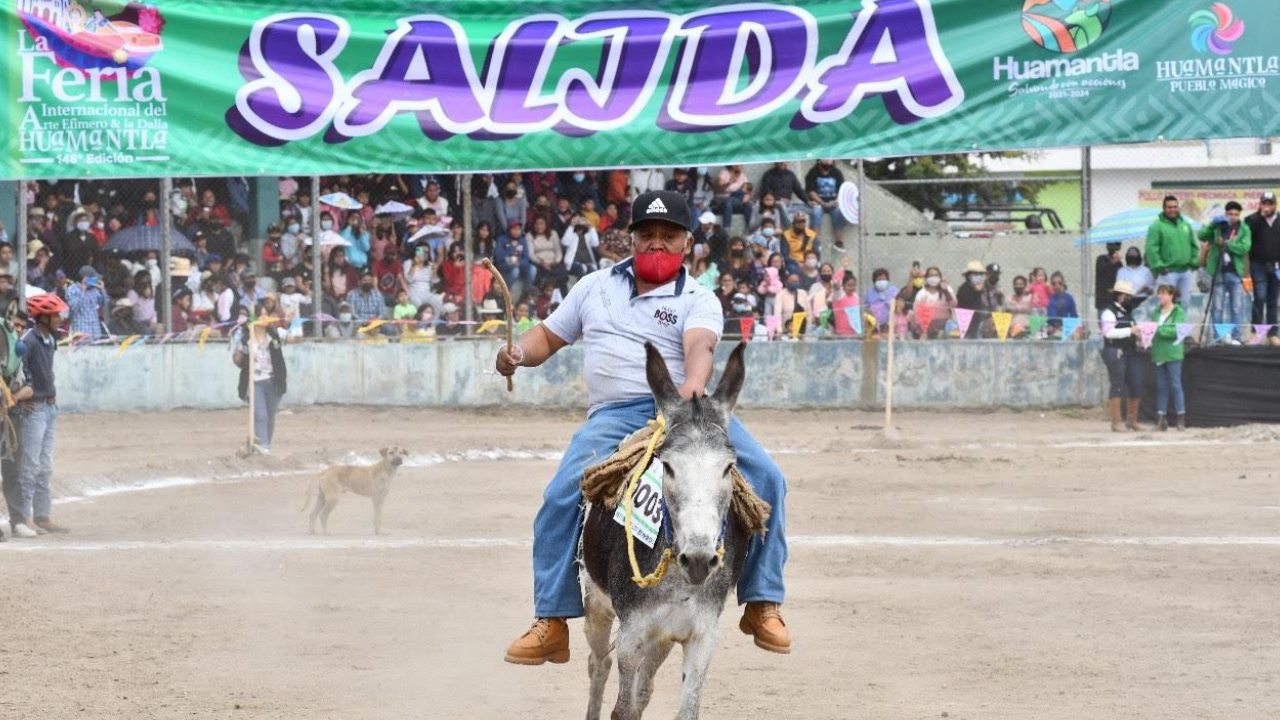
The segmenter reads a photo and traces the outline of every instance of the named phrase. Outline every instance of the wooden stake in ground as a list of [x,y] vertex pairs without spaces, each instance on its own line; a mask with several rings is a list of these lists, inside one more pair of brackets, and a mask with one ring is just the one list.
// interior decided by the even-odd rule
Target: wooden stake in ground
[[898,433],[892,424],[892,414],[895,359],[894,355],[895,335],[895,307],[896,299],[890,301],[888,325],[888,340],[886,370],[886,388],[884,436],[888,439],[898,439]]
[[[505,321],[508,352],[513,349],[513,335],[514,323],[512,301],[509,289],[502,274],[497,270],[489,258],[483,258],[482,262],[483,266],[492,273],[497,286],[503,297],[506,315]],[[507,383],[508,391],[513,392],[514,388],[513,377],[507,376]]]

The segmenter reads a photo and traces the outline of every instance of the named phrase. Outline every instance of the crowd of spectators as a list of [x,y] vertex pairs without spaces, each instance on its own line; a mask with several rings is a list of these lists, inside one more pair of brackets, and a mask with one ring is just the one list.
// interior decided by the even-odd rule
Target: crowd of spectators
[[[309,333],[311,319],[321,317],[329,337],[448,336],[467,332],[462,315],[468,273],[477,314],[472,332],[497,332],[502,314],[491,272],[476,262],[467,268],[464,244],[470,242],[475,259],[490,258],[512,291],[519,330],[548,317],[578,277],[625,260],[632,252],[627,226],[631,201],[642,192],[662,188],[685,194],[699,222],[686,264],[691,278],[717,294],[724,308],[727,334],[789,339],[873,335],[885,332],[892,312],[899,337],[930,339],[960,336],[955,309],[976,312],[966,337],[995,337],[991,313],[1012,312],[1011,337],[1054,337],[1063,319],[1078,314],[1061,275],[1038,268],[1013,280],[1010,293],[1003,291],[999,266],[969,265],[955,289],[939,268],[913,265],[897,285],[886,268],[873,271],[872,286],[860,292],[848,260],[825,262],[819,231],[828,217],[835,246],[843,248],[844,218],[838,208],[838,190],[844,179],[833,161],[817,162],[801,180],[784,162],[773,165],[753,185],[741,166],[473,175],[470,188],[470,228],[464,224],[458,175],[377,175],[324,177],[317,212],[309,181],[285,177],[279,181],[279,220],[268,227],[259,259],[249,255],[249,188],[245,179],[177,180],[169,202],[175,226],[191,240],[195,251],[172,259],[175,333],[212,326],[226,332],[241,318],[263,311],[277,313],[295,334]],[[154,181],[66,181],[29,183],[28,284],[64,296],[71,308],[69,329],[90,338],[157,333],[160,328],[158,251],[108,252],[106,243],[123,229],[161,224],[161,207]],[[0,243],[0,290],[17,275],[11,243]],[[320,243],[321,307],[312,308],[312,244]],[[916,307],[933,306],[923,327]]]

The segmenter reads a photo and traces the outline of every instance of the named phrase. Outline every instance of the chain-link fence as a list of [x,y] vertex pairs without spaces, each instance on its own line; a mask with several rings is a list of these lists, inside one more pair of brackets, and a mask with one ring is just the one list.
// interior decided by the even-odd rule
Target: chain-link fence
[[[17,184],[6,234],[14,247],[0,252],[11,283],[76,299],[71,326],[80,338],[118,342],[132,336],[206,340],[221,336],[265,301],[300,335],[385,341],[421,331],[425,339],[492,333],[503,325],[491,275],[471,261],[489,257],[515,289],[522,329],[547,315],[581,273],[619,261],[631,252],[625,228],[630,201],[641,191],[672,186],[689,196],[699,222],[689,266],[694,279],[722,293],[728,331],[769,337],[870,337],[885,318],[882,297],[900,291],[904,339],[958,337],[961,329],[955,309],[977,308],[978,338],[997,334],[992,313],[1010,313],[1012,337],[1053,339],[1071,315],[1080,318],[1079,340],[1097,333],[1097,308],[1134,250],[1148,266],[1146,235],[1171,194],[1195,233],[1224,215],[1231,200],[1253,214],[1263,192],[1280,190],[1280,168],[1266,139],[1072,149],[714,168],[675,168],[491,175],[403,175],[28,182]],[[1201,272],[1187,299],[1193,322],[1203,323],[1214,281]],[[923,329],[913,311],[917,296],[929,299],[943,294],[941,321]],[[856,279],[859,312],[851,312],[841,284],[826,285],[826,263]],[[857,189],[852,222],[839,210],[838,193],[845,182]],[[1248,325],[1253,298],[1247,298],[1217,321]],[[757,266],[780,254],[776,278]],[[999,281],[964,290],[968,277]],[[810,245],[795,222],[818,231]],[[1115,266],[1106,241],[1121,242]],[[165,247],[173,274],[166,289]],[[166,325],[168,298],[175,299],[172,320]],[[805,299],[786,285],[796,279]]]

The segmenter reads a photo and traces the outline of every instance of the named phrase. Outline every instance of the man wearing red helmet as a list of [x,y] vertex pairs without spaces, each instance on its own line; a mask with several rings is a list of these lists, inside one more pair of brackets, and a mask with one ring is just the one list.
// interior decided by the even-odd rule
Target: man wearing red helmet
[[[16,536],[68,531],[51,521],[51,496],[49,481],[51,476],[57,419],[56,392],[53,363],[57,345],[57,333],[63,322],[63,314],[69,311],[67,304],[54,293],[32,296],[27,302],[28,313],[34,325],[22,338],[25,345],[24,372],[32,391],[31,397],[21,403],[22,411],[19,482],[22,493],[22,517],[10,519]],[[24,526],[28,532],[22,532],[19,526]]]

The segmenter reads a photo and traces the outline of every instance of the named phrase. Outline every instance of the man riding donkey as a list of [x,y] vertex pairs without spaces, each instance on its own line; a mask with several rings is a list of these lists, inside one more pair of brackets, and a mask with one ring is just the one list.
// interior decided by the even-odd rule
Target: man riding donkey
[[[574,436],[548,488],[534,524],[533,566],[536,620],[530,630],[510,645],[504,659],[515,664],[565,663],[570,658],[567,620],[584,614],[576,557],[583,520],[581,482],[586,468],[609,457],[628,435],[642,429],[657,413],[646,375],[646,341],[658,348],[682,397],[703,396],[713,370],[714,352],[725,322],[718,298],[688,277],[682,263],[692,244],[692,218],[684,196],[674,192],[648,192],[634,200],[631,229],[635,256],[614,266],[583,277],[546,321],[521,336],[513,349],[501,348],[496,363],[498,372],[509,377],[519,367],[538,367],[562,348],[582,337],[584,344],[584,368],[590,404],[587,422]],[[752,540],[737,590],[738,603],[747,605],[739,628],[765,650],[789,654],[791,641],[779,609],[784,599],[783,569],[787,558],[784,504],[785,478],[760,445],[734,417],[728,431],[741,473],[771,509],[765,534]]]

